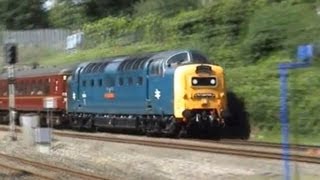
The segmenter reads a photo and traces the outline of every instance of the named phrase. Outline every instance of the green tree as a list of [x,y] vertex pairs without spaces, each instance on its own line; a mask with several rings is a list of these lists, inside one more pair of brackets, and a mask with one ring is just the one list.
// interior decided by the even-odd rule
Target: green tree
[[124,14],[131,14],[133,9],[133,4],[138,1],[136,0],[84,0],[81,4],[84,6],[86,15],[90,20],[95,20],[108,16],[116,16]]
[[141,16],[146,15],[151,13],[163,16],[172,16],[182,11],[194,9],[198,8],[201,5],[200,0],[182,0],[184,1],[178,0],[140,0],[140,1],[134,4],[134,10],[135,16]]
[[1,24],[3,24],[6,29],[15,30],[21,30],[44,28],[48,27],[48,18],[47,13],[43,7],[43,4],[45,0],[21,0],[17,1],[7,0],[0,0],[0,20]]
[[83,6],[81,4],[75,3],[71,0],[61,0],[57,1],[53,8],[49,10],[49,21],[51,26],[53,27],[60,28],[64,28],[75,29],[80,28],[86,21],[87,23],[87,19],[85,15],[85,10]]

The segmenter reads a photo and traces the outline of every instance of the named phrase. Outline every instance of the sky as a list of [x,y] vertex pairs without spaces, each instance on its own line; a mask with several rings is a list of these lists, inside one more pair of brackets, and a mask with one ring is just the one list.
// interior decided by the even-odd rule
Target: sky
[[47,0],[44,4],[44,8],[49,10],[50,9],[53,7],[54,3],[55,0]]

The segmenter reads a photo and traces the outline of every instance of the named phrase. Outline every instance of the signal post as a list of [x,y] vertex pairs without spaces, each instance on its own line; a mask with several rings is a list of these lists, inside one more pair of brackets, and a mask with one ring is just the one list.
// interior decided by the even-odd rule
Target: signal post
[[10,132],[10,136],[12,141],[18,140],[17,139],[15,123],[15,119],[14,115],[15,111],[15,75],[14,68],[17,61],[17,48],[16,44],[12,43],[7,43],[4,48],[5,56],[5,60],[8,65],[8,84],[9,108],[9,114]]

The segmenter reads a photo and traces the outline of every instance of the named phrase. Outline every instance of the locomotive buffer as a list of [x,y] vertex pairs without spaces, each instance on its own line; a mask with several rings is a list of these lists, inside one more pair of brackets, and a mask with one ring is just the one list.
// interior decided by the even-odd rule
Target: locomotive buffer
[[15,80],[14,65],[16,64],[17,60],[17,51],[16,44],[12,43],[6,43],[4,47],[5,56],[5,60],[8,65],[8,88],[9,94],[8,92],[9,98],[9,112],[10,132],[10,136],[12,141],[13,141],[17,140],[17,136],[15,130],[16,129],[15,124],[15,114],[14,116],[15,110]]

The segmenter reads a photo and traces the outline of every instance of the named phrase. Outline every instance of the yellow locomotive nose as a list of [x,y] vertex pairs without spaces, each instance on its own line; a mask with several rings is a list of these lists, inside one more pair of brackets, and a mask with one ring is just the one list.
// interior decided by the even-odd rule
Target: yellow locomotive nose
[[176,70],[174,80],[174,113],[176,118],[189,119],[184,115],[188,114],[187,117],[191,116],[193,117],[198,116],[203,116],[203,114],[217,118],[221,118],[221,113],[226,107],[226,103],[224,79],[223,71],[221,67],[212,65],[198,65],[192,64],[179,67]]

